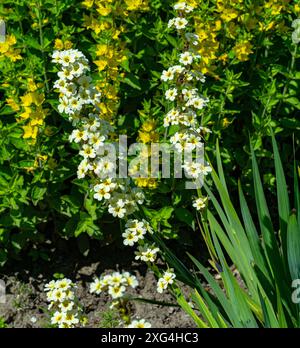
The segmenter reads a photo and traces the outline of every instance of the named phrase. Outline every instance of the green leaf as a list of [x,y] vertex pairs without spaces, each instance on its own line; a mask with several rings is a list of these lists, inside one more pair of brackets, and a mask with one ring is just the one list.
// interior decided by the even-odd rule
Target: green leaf
[[185,224],[189,226],[194,230],[195,230],[195,222],[193,214],[188,210],[185,208],[180,207],[180,208],[175,209],[174,213],[178,220],[185,223]]
[[289,199],[288,195],[287,186],[285,178],[284,172],[279,153],[278,147],[273,133],[271,129],[272,135],[272,143],[273,147],[276,177],[278,208],[280,224],[280,230],[283,253],[285,259],[287,256],[287,225],[289,217],[290,209]]
[[297,221],[296,214],[293,212],[289,218],[288,223],[287,240],[288,260],[289,268],[292,280],[293,279],[300,279],[300,226],[299,226]]
[[46,192],[47,192],[47,188],[46,187],[38,186],[34,186],[31,192],[31,198],[34,205],[36,206],[38,202],[42,200],[43,199]]
[[127,84],[133,88],[139,90],[141,90],[141,86],[139,81],[137,77],[136,77],[132,74],[127,74],[125,78],[121,81],[126,84]]

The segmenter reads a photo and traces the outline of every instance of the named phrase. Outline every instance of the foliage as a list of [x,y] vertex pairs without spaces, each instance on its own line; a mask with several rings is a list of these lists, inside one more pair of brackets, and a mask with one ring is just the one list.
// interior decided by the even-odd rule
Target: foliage
[[[298,278],[299,247],[298,243],[299,219],[298,166],[290,164],[299,154],[300,112],[299,22],[300,6],[295,0],[225,0],[188,0],[174,4],[172,0],[2,0],[0,6],[0,20],[5,19],[7,31],[6,40],[0,45],[0,264],[27,256],[50,261],[50,251],[58,247],[60,239],[75,239],[83,256],[89,255],[91,241],[109,244],[124,238],[126,245],[138,244],[135,259],[145,261],[159,279],[158,288],[160,292],[168,288],[200,327],[258,326],[271,327],[299,326],[299,310],[291,302],[291,280]],[[87,141],[68,143],[76,125],[85,126],[92,111],[111,129],[107,137],[111,143],[121,135],[127,135],[129,143],[141,142],[150,150],[143,159],[149,161],[152,143],[170,143],[180,133],[193,133],[195,124],[208,159],[217,170],[207,176],[204,190],[185,190],[185,180],[157,178],[136,178],[119,185],[131,191],[123,201],[109,197],[105,203],[96,200],[94,189],[102,184],[92,174],[87,178],[77,176],[81,150]],[[61,111],[62,92],[55,85],[58,69],[51,59],[56,51],[59,55],[77,48],[90,64],[89,77],[94,88],[101,93],[101,98],[76,118]],[[192,256],[193,261],[211,288],[211,292],[206,291],[197,277],[174,251],[194,253],[200,241],[206,242],[212,268],[221,277],[219,282]],[[172,109],[187,110],[182,91],[186,85],[195,91],[199,108],[194,107],[196,123],[173,123],[165,120]],[[204,317],[199,317],[182,295],[176,278],[194,288],[193,301]],[[135,206],[132,220],[117,221],[118,214],[113,203]],[[178,61],[186,67],[171,82],[162,78]],[[186,33],[174,25],[174,16],[188,20]],[[285,190],[287,185],[294,188],[295,211],[291,210],[290,191]],[[181,56],[192,51],[192,63],[185,65]],[[167,264],[163,271],[154,262],[158,256]],[[172,97],[169,83],[180,92],[177,99]],[[236,266],[240,283],[231,267],[231,262]],[[256,209],[248,203],[256,201]],[[207,165],[204,170],[208,175],[210,170]],[[208,251],[201,249],[204,258]],[[260,178],[258,166],[264,174]],[[134,325],[146,325],[137,321]]]
[[[289,194],[277,144],[273,135],[272,138],[278,203],[279,235],[273,226],[257,163],[253,147],[251,145],[253,178],[257,216],[251,214],[241,184],[239,190],[240,210],[235,210],[228,192],[219,153],[217,150],[218,164],[218,173],[214,171],[212,177],[219,196],[219,200],[209,186],[205,184],[205,188],[212,203],[212,208],[208,208],[206,212],[206,218],[202,220],[201,228],[207,230],[212,243],[208,245],[212,258],[210,262],[215,272],[211,274],[195,257],[190,256],[195,265],[208,286],[203,286],[200,277],[192,275],[195,290],[192,296],[194,308],[199,310],[203,318],[198,316],[186,303],[182,302],[182,306],[191,313],[199,327],[237,327],[256,327],[277,328],[300,327],[299,304],[293,301],[293,289],[292,284],[295,279],[299,279],[299,262],[300,258],[299,235],[300,230],[299,189],[298,176],[296,172],[294,178],[294,194]],[[170,265],[177,266],[170,260]]]

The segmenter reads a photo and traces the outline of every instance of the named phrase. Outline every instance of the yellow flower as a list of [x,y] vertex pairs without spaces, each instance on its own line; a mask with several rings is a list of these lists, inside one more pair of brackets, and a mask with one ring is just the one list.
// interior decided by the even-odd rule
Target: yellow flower
[[267,24],[260,22],[259,23],[259,31],[265,31],[265,32],[270,30],[274,28],[275,27],[275,23],[276,22],[272,21],[271,22]]
[[73,47],[73,43],[69,40],[66,40],[64,43],[64,48],[67,50],[72,48]]
[[54,48],[58,50],[63,50],[64,46],[63,41],[60,39],[56,39],[54,44]]
[[26,95],[20,97],[20,98],[22,102],[22,106],[27,107],[31,106],[31,105],[33,102],[33,95],[32,93],[29,93],[25,94]]
[[101,5],[97,8],[97,11],[100,15],[104,16],[108,16],[112,11],[112,9],[108,7],[102,6]]
[[242,41],[244,42],[237,43],[234,47],[233,50],[235,54],[237,59],[241,61],[246,61],[250,58],[247,57],[254,52],[251,50],[252,46],[250,42],[246,41]]
[[24,131],[23,138],[29,138],[36,139],[38,131],[38,127],[36,126],[32,126],[29,124],[30,125],[26,125],[22,127]]
[[87,8],[91,8],[93,6],[94,2],[94,0],[86,0],[82,2],[82,5]]
[[124,0],[126,4],[127,8],[127,10],[132,11],[139,10],[144,11],[149,9],[148,2],[148,0]]
[[18,111],[20,110],[20,106],[17,103],[13,98],[7,98],[6,101],[7,105],[14,111]]
[[154,178],[138,178],[134,180],[136,185],[139,187],[153,189],[157,188],[158,184],[157,180]]
[[143,131],[148,132],[153,131],[156,127],[156,122],[153,120],[146,120],[148,121],[144,122],[141,128]]
[[45,100],[45,96],[42,92],[41,94],[36,92],[30,92],[21,97],[22,105],[25,106],[23,107],[30,106],[33,104],[37,105],[35,106],[40,106],[44,101]]
[[224,118],[223,120],[222,118],[221,125],[223,128],[227,128],[232,122],[231,120],[231,122],[226,118]]
[[37,110],[31,113],[31,121],[30,121],[32,126],[42,125],[45,117],[45,111],[40,108],[37,109]]
[[22,58],[20,54],[20,50],[16,49],[15,49],[11,46],[14,46],[16,43],[16,39],[14,35],[7,35],[5,42],[0,42],[0,58],[2,54],[3,56],[8,58],[12,61],[14,62]]
[[192,7],[197,8],[200,2],[199,0],[187,0],[185,2],[190,6],[194,6]]
[[99,71],[103,71],[106,67],[108,63],[106,59],[102,59],[98,60],[94,61],[94,62],[97,66]]
[[32,78],[28,78],[27,82],[28,88],[29,91],[31,92],[35,92],[38,88],[38,87]]
[[218,60],[222,62],[224,65],[228,60],[228,54],[226,53],[223,54],[218,57]]
[[95,18],[92,15],[88,16],[84,14],[83,16],[84,20],[84,25],[87,29],[91,29],[92,30],[97,34],[101,33],[101,32],[110,28],[110,23],[106,22],[100,22]]
[[232,8],[226,8],[221,5],[217,4],[218,7],[217,11],[221,13],[220,18],[226,22],[229,22],[238,17],[238,11]]
[[21,118],[25,120],[31,117],[31,115],[32,109],[30,107],[26,106],[24,107],[25,111],[18,115],[21,117]]

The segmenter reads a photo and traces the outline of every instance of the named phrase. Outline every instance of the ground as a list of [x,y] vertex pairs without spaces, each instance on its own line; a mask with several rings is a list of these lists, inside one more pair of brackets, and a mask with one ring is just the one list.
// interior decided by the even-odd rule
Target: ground
[[[133,259],[131,249],[108,246],[100,249],[95,248],[88,257],[84,257],[67,242],[63,242],[59,249],[51,254],[52,262],[45,262],[40,260],[34,261],[28,259],[20,260],[2,270],[0,276],[5,281],[7,295],[5,304],[0,304],[0,318],[3,318],[9,327],[47,327],[49,324],[46,298],[43,290],[46,283],[53,278],[53,273],[60,273],[76,282],[78,286],[77,291],[80,302],[85,309],[88,319],[88,327],[106,327],[114,324],[109,312],[110,298],[105,294],[97,295],[89,293],[89,284],[95,276],[98,276],[104,272],[108,273],[116,270],[129,272],[136,275],[139,281],[139,288],[129,291],[132,296],[163,302],[174,303],[172,307],[168,307],[136,301],[130,301],[130,310],[133,318],[144,318],[156,328],[192,328],[196,326],[188,315],[180,308],[176,306],[176,301],[168,294],[157,294],[156,289],[156,280],[153,273]],[[183,289],[188,295],[188,288]]]

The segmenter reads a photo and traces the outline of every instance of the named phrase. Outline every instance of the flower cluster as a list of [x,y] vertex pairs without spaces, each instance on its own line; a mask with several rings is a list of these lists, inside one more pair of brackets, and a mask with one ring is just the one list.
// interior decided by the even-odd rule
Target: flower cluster
[[106,201],[108,205],[108,210],[114,217],[123,218],[138,209],[137,204],[142,204],[144,200],[144,196],[141,190],[135,188],[131,189],[128,180],[123,180],[116,179],[116,158],[110,155],[108,149],[104,146],[108,141],[113,128],[108,121],[104,120],[100,117],[100,111],[97,106],[100,101],[100,93],[93,84],[91,78],[85,74],[89,69],[88,62],[83,53],[77,50],[71,49],[63,51],[55,51],[52,56],[54,62],[60,64],[62,69],[58,73],[59,78],[55,83],[54,87],[57,88],[60,94],[60,103],[58,107],[59,111],[68,115],[70,120],[76,128],[72,132],[69,138],[71,142],[74,142],[80,145],[80,149],[79,153],[83,158],[78,167],[77,175],[80,179],[90,176],[93,180],[92,189],[94,193],[94,198],[100,201]]
[[36,87],[29,92],[20,97],[21,101],[22,112],[19,115],[19,121],[23,121],[21,122],[26,124],[22,126],[24,132],[23,137],[29,139],[30,138],[33,144],[36,140],[39,130],[44,123],[44,118],[48,115],[49,109],[44,109],[42,104],[44,103],[45,97],[44,93],[39,93]]
[[[150,115],[145,115],[144,112],[140,112],[140,114],[147,118],[142,124],[138,133],[138,140],[144,144],[148,144],[148,150],[146,155],[145,153],[145,159],[147,162],[152,153],[151,148],[151,143],[155,143],[159,141],[159,133],[157,130],[157,123],[154,119],[150,118]],[[142,178],[144,177],[139,177],[134,179],[134,183],[135,183],[137,187],[152,189],[158,188],[158,181],[156,178],[152,178],[148,171],[148,177]],[[150,172],[150,167],[149,170]]]
[[62,328],[71,328],[78,327],[81,323],[83,326],[86,322],[86,318],[82,316],[82,309],[79,305],[74,291],[75,289],[75,284],[73,284],[71,280],[65,278],[57,281],[53,280],[45,285],[45,290],[47,297],[47,301],[50,302],[48,309],[52,312],[51,320],[51,324],[57,327]]
[[12,61],[13,62],[14,62],[23,58],[21,56],[20,54],[20,50],[19,49],[15,49],[14,47],[17,41],[16,42],[16,38],[13,34],[11,35],[7,35],[4,42],[0,42],[0,59],[4,57],[6,57]]
[[174,273],[173,269],[168,269],[170,270],[165,271],[162,277],[160,278],[159,279],[157,285],[157,292],[159,293],[163,293],[163,291],[167,289],[169,285],[173,284],[176,277],[175,273]]
[[102,114],[102,118],[113,121],[119,108],[119,95],[120,83],[125,75],[122,66],[127,59],[126,45],[120,36],[127,29],[123,24],[124,18],[127,18],[131,13],[135,15],[137,11],[144,11],[149,10],[148,0],[96,0],[86,0],[81,3],[89,12],[89,14],[84,14],[84,27],[91,30],[97,35],[93,36],[97,43],[95,46],[94,55],[95,55],[94,62],[97,65],[100,79],[97,82],[97,87],[101,88],[102,94],[101,102],[99,106]]
[[[181,35],[185,41],[185,51],[179,55],[179,64],[173,66],[162,72],[161,80],[168,84],[168,88],[165,94],[166,100],[172,103],[172,107],[165,116],[164,123],[164,127],[175,126],[180,126],[180,129],[169,139],[177,151],[187,153],[203,147],[202,135],[201,133],[202,129],[197,119],[200,114],[202,109],[204,109],[208,102],[208,98],[200,95],[197,84],[205,82],[205,78],[194,66],[201,58],[196,49],[199,43],[199,39],[198,35],[188,32],[184,34],[181,30]],[[178,29],[188,28],[189,21],[184,17],[194,10],[193,6],[189,5],[185,2],[179,2],[174,5],[174,9],[179,13],[179,17],[169,20],[169,27],[175,26]],[[190,177],[196,180],[204,178],[211,170],[209,166],[205,163],[195,163],[185,159],[183,168]],[[177,20],[180,19],[183,24],[178,28]]]
[[115,272],[111,274],[103,275],[99,278],[96,278],[92,284],[91,282],[90,288],[90,292],[98,295],[106,290],[110,296],[115,300],[122,298],[126,292],[127,287],[136,288],[139,284],[137,278],[133,275],[128,272],[118,273],[120,272]]
[[[199,37],[199,44],[196,51],[203,57],[198,67],[202,72],[217,76],[217,62],[222,63],[218,66],[221,67],[233,59],[241,62],[249,60],[253,52],[256,41],[262,33],[271,32],[277,32],[281,33],[286,32],[286,28],[284,18],[284,16],[292,11],[291,1],[287,0],[278,0],[250,2],[250,3],[240,0],[230,0],[226,1],[216,0],[210,0],[210,9],[208,12],[206,7],[199,6],[199,11],[195,12],[193,18],[195,22],[196,33]],[[294,12],[298,11],[295,5]]]
[[145,220],[140,221],[136,219],[132,220],[128,220],[125,226],[125,231],[122,235],[124,239],[124,245],[132,246],[140,240],[143,240],[147,232],[153,235],[153,231],[149,223]]
[[150,245],[146,243],[144,245],[140,245],[138,248],[138,251],[135,252],[136,256],[135,258],[136,260],[140,260],[146,262],[150,262],[152,263],[156,261],[157,255],[160,251],[160,249],[154,244]]
[[89,69],[88,61],[87,60],[83,53],[75,49],[70,49],[61,51],[55,50],[52,56],[52,62],[59,64],[62,67],[58,74],[59,79],[55,82],[54,87],[59,91],[60,96],[58,109],[60,113],[65,113],[71,117],[69,119],[76,122],[84,105],[95,105],[100,102],[100,94],[91,83],[91,78],[85,74]]

